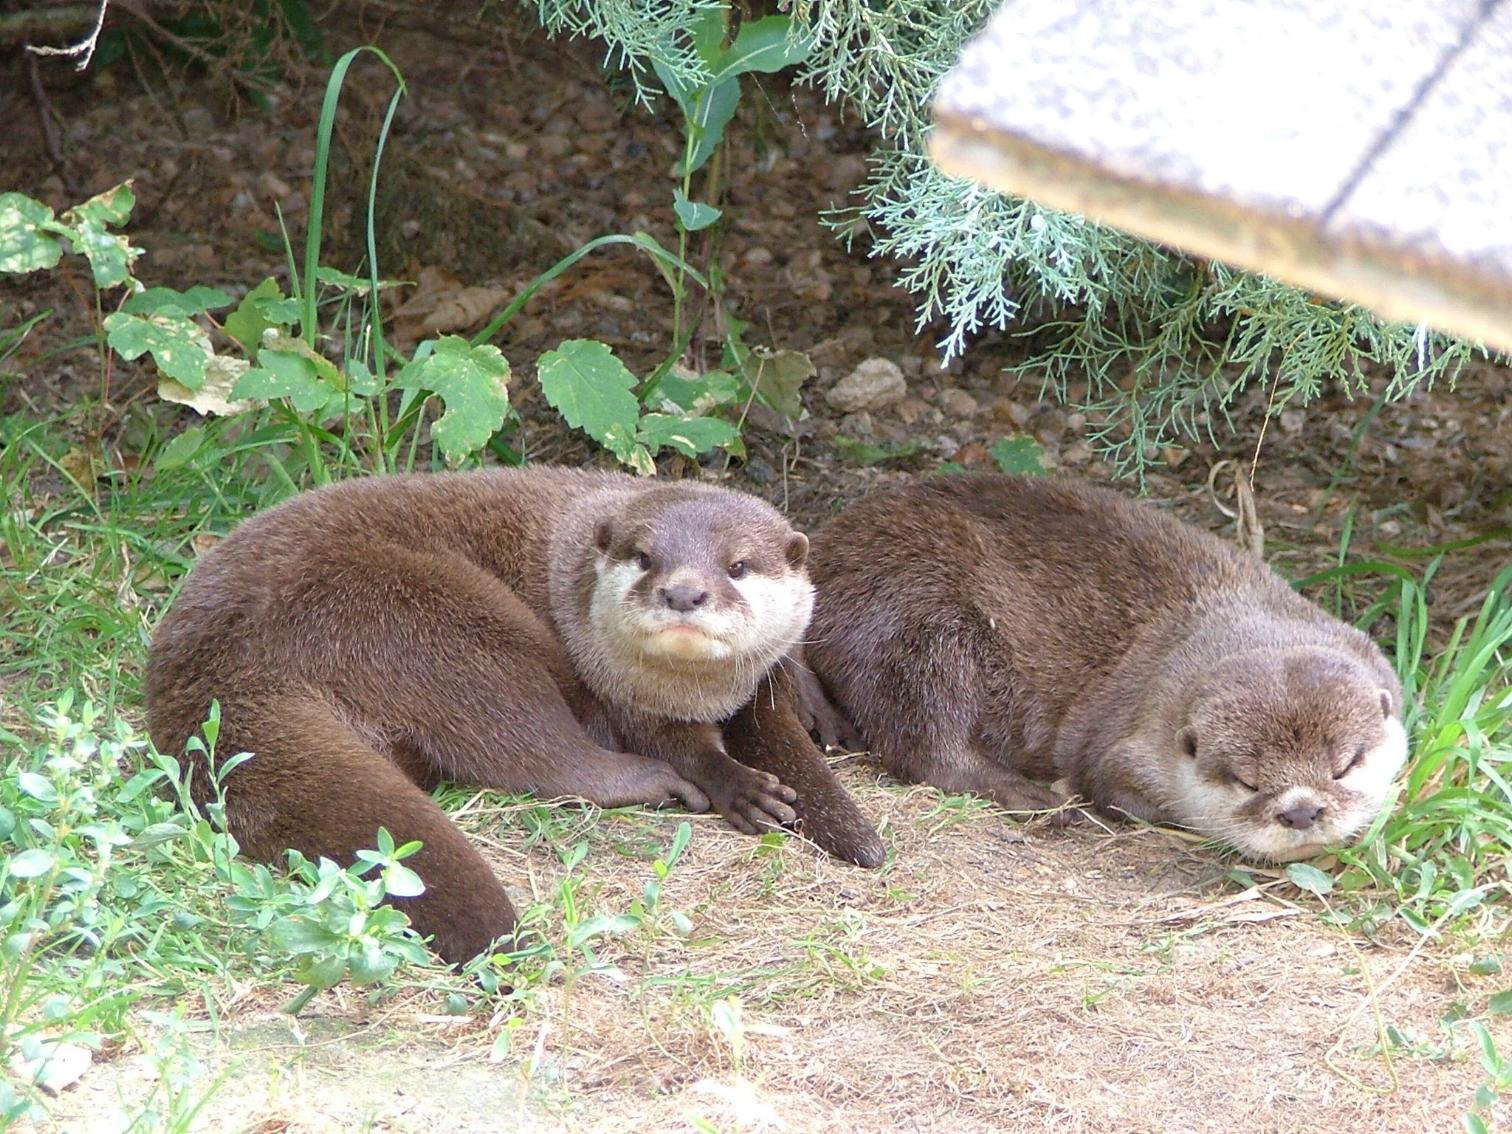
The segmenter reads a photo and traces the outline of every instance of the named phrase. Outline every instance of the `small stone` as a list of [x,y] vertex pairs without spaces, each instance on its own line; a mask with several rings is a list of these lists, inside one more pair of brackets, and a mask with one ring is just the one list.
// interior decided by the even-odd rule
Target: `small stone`
[[966,391],[955,388],[942,390],[939,401],[939,408],[947,416],[959,419],[968,419],[975,416],[979,408],[977,400]]
[[749,266],[764,266],[772,263],[774,256],[770,249],[758,245],[746,251],[743,257],[744,262]]
[[1168,446],[1161,450],[1162,460],[1172,469],[1178,468],[1190,456],[1190,450],[1179,446]]
[[869,412],[863,410],[847,414],[839,421],[839,431],[847,436],[867,438],[874,436],[875,432],[874,424]]
[[831,407],[843,413],[850,413],[882,408],[898,401],[907,395],[907,385],[902,371],[895,362],[881,358],[872,358],[864,361],[826,392],[825,397]]
[[933,409],[920,398],[914,395],[908,395],[899,401],[893,408],[893,412],[904,425],[914,425]]
[[1007,423],[1021,430],[1028,421],[1032,414],[1031,409],[1004,396],[999,396],[993,401],[992,414],[994,420]]
[[986,465],[989,459],[989,455],[986,449],[980,444],[973,442],[962,446],[953,454],[952,460],[964,466],[974,468]]
[[565,157],[573,148],[574,142],[564,135],[554,134],[542,135],[537,141],[536,147],[542,157],[555,160]]

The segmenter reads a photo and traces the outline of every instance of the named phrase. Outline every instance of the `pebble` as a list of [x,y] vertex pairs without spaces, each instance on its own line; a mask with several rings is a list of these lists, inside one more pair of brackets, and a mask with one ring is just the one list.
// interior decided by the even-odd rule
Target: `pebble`
[[857,412],[847,413],[838,424],[839,431],[846,436],[868,438],[875,435],[875,426],[869,412],[862,410]]
[[963,390],[956,388],[950,388],[942,391],[938,402],[941,412],[951,417],[962,419],[974,418],[980,408],[977,399]]
[[864,361],[825,393],[826,400],[831,407],[843,413],[849,413],[882,408],[903,399],[907,393],[907,386],[903,373],[896,363],[884,358],[872,358]]

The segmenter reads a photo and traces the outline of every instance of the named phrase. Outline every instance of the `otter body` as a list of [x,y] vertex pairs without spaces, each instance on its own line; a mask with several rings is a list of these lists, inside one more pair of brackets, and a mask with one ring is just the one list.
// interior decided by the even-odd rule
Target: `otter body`
[[[804,569],[808,541],[767,504],[744,494],[695,484],[646,481],[619,474],[545,468],[364,478],[305,493],[242,524],[196,565],[153,636],[146,683],[150,733],[160,750],[180,753],[217,698],[222,710],[217,755],[255,754],[225,778],[227,825],[249,855],[271,861],[290,848],[347,862],[385,825],[398,841],[421,839],[425,845],[412,861],[428,891],[400,904],[447,961],[465,960],[514,927],[515,913],[493,873],[426,793],[445,778],[502,791],[581,797],[604,807],[678,799],[695,811],[713,806],[742,831],[795,822],[794,792],[774,775],[737,762],[726,753],[719,723],[737,713],[805,631],[813,594]],[[765,751],[745,743],[745,758],[758,765]]]
[[1063,798],[1038,782],[1062,779],[1104,813],[1179,824],[1219,838],[1257,859],[1288,862],[1348,839],[1374,818],[1406,753],[1399,680],[1372,641],[1298,595],[1266,566],[1208,534],[1104,489],[1074,482],[995,476],[945,477],[875,494],[846,509],[816,535],[809,568],[818,592],[806,655],[828,691],[887,767],[903,779],[983,794],[1016,811],[1057,806]]

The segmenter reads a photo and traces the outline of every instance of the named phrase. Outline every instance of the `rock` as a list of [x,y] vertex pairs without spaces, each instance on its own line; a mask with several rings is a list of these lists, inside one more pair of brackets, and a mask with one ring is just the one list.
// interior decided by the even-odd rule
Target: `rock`
[[1028,421],[1032,414],[1031,409],[1004,396],[999,396],[994,401],[992,408],[992,416],[996,421],[1008,423],[1021,430]]
[[885,407],[902,399],[907,393],[907,386],[903,373],[896,363],[884,358],[872,358],[864,361],[826,392],[825,399],[831,407],[843,413],[852,413]]
[[862,410],[857,412],[849,413],[839,421],[839,431],[846,436],[865,438],[869,438],[875,435],[875,427],[869,412]]
[[970,419],[977,414],[979,407],[977,400],[966,391],[955,388],[942,390],[938,404],[941,412],[950,417],[958,419]]
[[908,395],[896,403],[893,411],[898,419],[905,425],[913,425],[924,419],[926,415],[932,412],[938,416],[938,412],[917,396]]
[[982,445],[973,442],[964,445],[953,454],[952,459],[957,463],[970,468],[985,467],[989,462],[989,453]]

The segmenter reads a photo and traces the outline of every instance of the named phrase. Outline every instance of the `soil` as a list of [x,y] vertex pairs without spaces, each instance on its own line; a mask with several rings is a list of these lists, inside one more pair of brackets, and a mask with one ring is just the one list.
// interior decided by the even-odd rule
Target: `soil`
[[[695,918],[692,938],[656,934],[614,955],[625,980],[592,976],[547,989],[503,1057],[489,1055],[501,1021],[445,1015],[421,992],[370,1005],[352,993],[327,994],[297,1023],[257,996],[228,998],[198,1045],[207,1067],[231,1072],[201,1124],[212,1130],[796,1130],[1450,1130],[1483,1077],[1464,1036],[1442,1023],[1499,990],[1469,972],[1470,955],[1391,926],[1372,937],[1331,928],[1313,901],[1265,871],[1237,885],[1223,856],[1157,831],[1025,831],[993,811],[891,783],[865,762],[847,761],[841,772],[888,836],[895,854],[877,874],[841,867],[796,840],[773,848],[702,818],[667,900]],[[1034,436],[1054,470],[1104,479],[1112,474],[1087,445],[1087,419],[1001,371],[1022,349],[1013,337],[987,334],[943,369],[932,345],[944,328],[916,325],[914,298],[893,285],[896,266],[847,249],[816,218],[853,202],[874,136],[810,90],[750,82],[724,155],[720,261],[727,279],[726,310],[749,323],[748,343],[804,352],[816,366],[796,428],[760,414],[747,425],[751,458],[732,475],[811,525],[874,482],[951,461],[990,467],[989,444],[1012,432]],[[595,44],[549,42],[514,15],[484,31],[379,5],[325,29],[331,51],[375,41],[394,57],[409,85],[383,165],[380,245],[385,277],[421,280],[442,297],[476,285],[511,295],[567,251],[602,233],[648,231],[673,248],[671,166],[682,144],[672,119],[631,106],[622,85],[606,84]],[[39,102],[19,52],[5,60],[10,184],[61,209],[130,176],[140,201],[128,231],[145,252],[136,273],[152,284],[220,286],[236,294],[284,270],[277,219],[302,230],[324,68],[290,58],[258,110],[224,74],[162,69],[153,48],[76,77],[61,63],[42,68]],[[1218,460],[1253,461],[1256,504],[1277,566],[1294,577],[1336,561],[1346,528],[1353,556],[1494,536],[1445,560],[1432,593],[1437,631],[1474,608],[1509,555],[1512,371],[1488,362],[1379,411],[1337,392],[1267,420],[1263,388],[1241,397],[1229,432],[1159,452],[1145,487],[1194,523],[1233,532],[1207,485]],[[607,248],[538,295],[498,343],[513,363],[522,445],[532,460],[585,464],[597,454],[542,407],[533,387],[535,357],[569,338],[600,338],[642,370],[665,350],[671,315],[667,289],[643,256]],[[93,399],[71,426],[110,463],[132,459],[124,425],[133,411],[186,422],[189,412],[156,400],[151,369],[115,361],[103,387],[92,352],[66,346],[93,328],[89,281],[70,257],[60,271],[6,283],[7,325],[42,309],[54,312],[7,364],[4,411],[48,415]],[[348,80],[329,229],[330,262],[356,268],[350,209],[389,90],[386,72],[363,63]],[[117,1100],[152,1089],[145,1038],[95,1067],[58,1102],[63,1130],[93,1130]],[[665,846],[674,818],[612,816],[585,830],[599,903],[622,910],[649,874],[615,853],[625,822]],[[506,820],[480,811],[467,820],[514,892],[549,893],[562,868],[548,847],[525,848]],[[840,414],[823,395],[864,360],[882,358],[901,369],[909,395],[886,409]],[[922,444],[914,458],[861,469],[835,443],[841,437]],[[741,1042],[711,1024],[712,988],[741,998]],[[716,363],[723,313],[706,311],[689,362]]]

